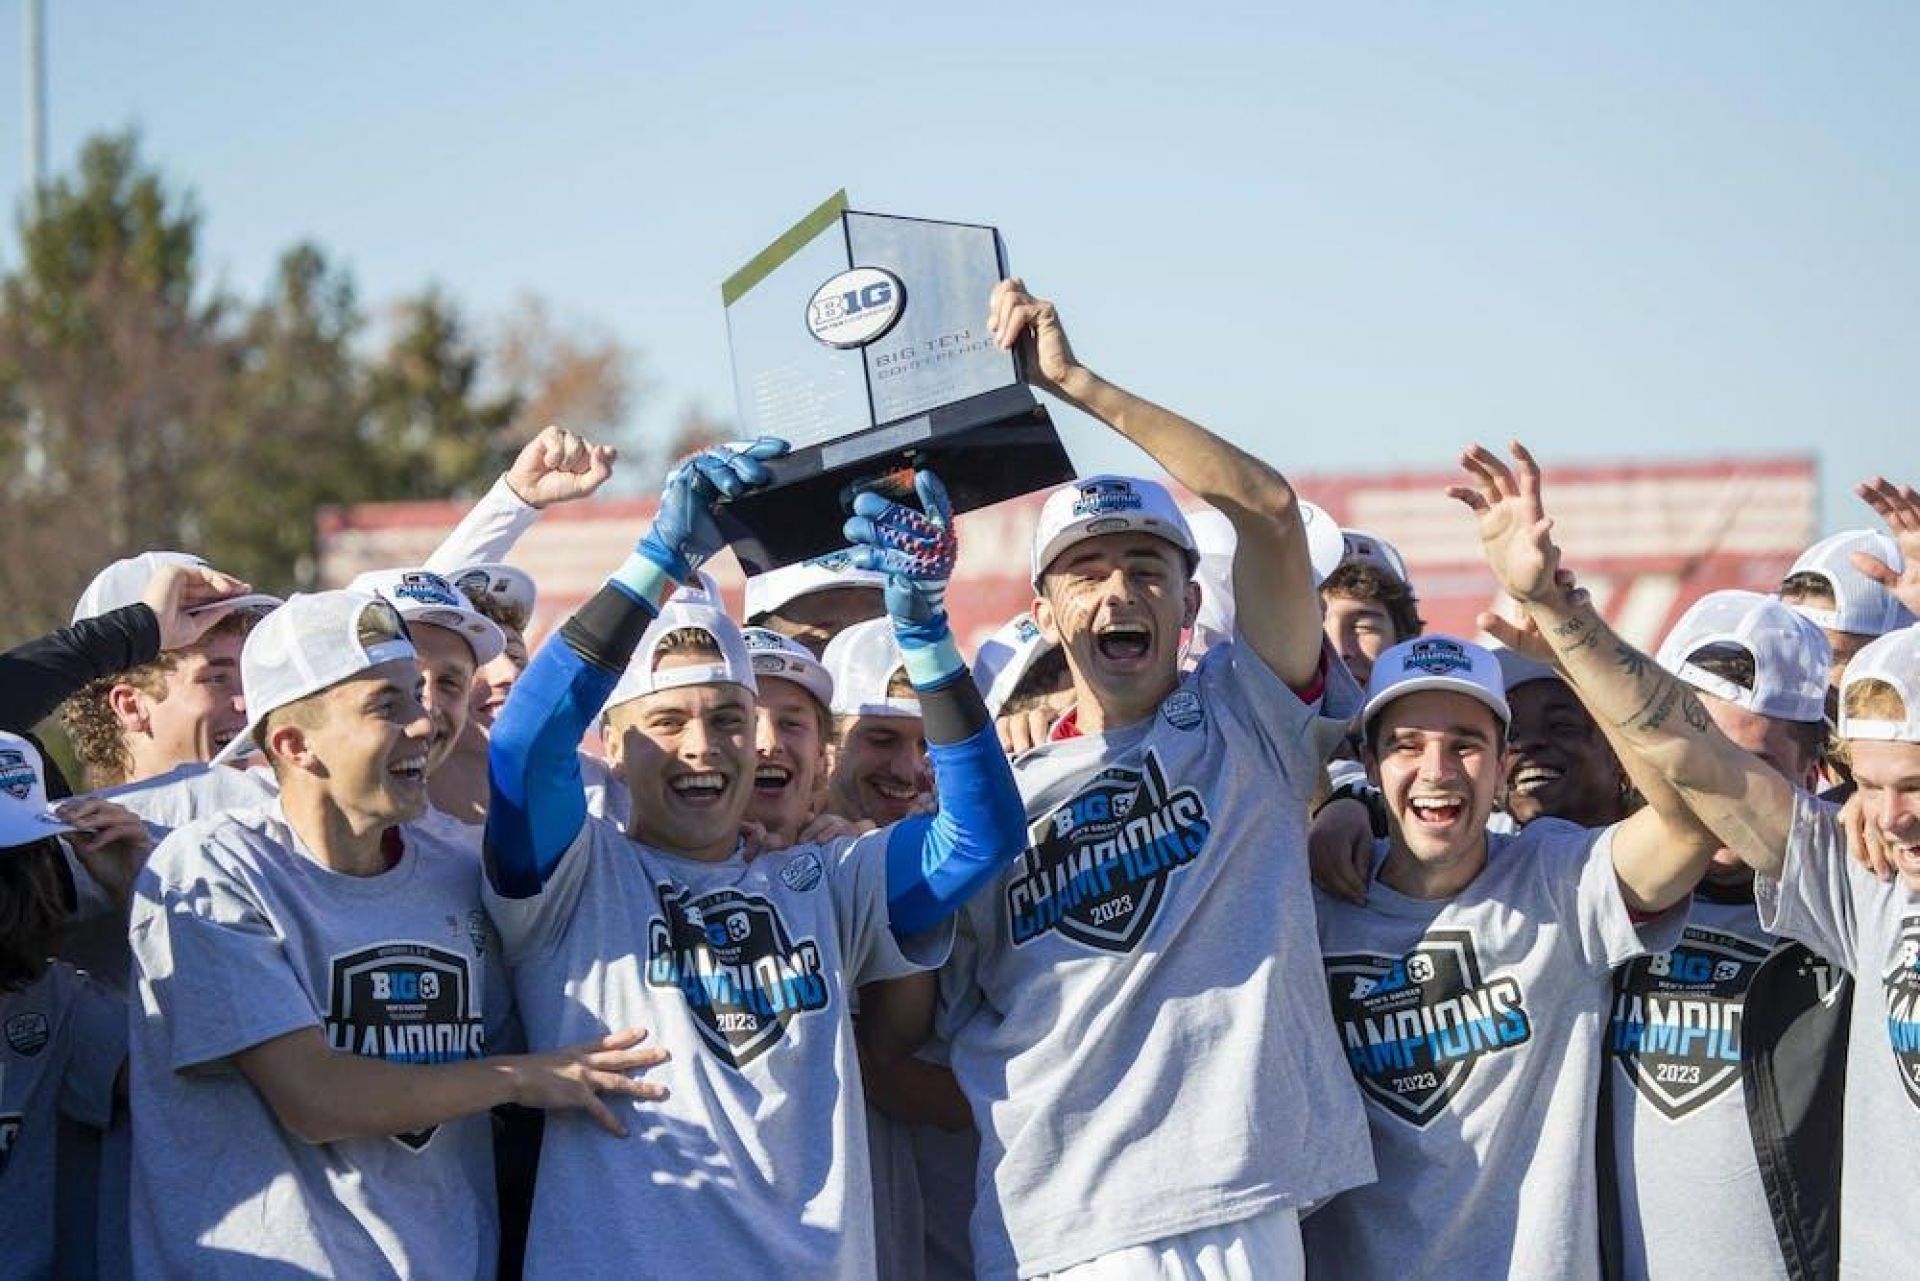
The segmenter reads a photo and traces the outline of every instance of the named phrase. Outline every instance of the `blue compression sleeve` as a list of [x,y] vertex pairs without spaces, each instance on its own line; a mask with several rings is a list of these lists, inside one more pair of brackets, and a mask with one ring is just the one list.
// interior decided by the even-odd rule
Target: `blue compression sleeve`
[[489,802],[484,838],[485,870],[496,893],[522,899],[537,894],[586,820],[586,801],[577,752],[581,739],[611,693],[647,625],[658,612],[654,602],[617,579],[610,582],[539,649],[514,688],[493,727],[489,743]]
[[[965,739],[950,743],[930,742],[928,749],[936,774],[940,807],[936,816],[906,819],[888,832],[887,875],[890,921],[895,937],[903,939],[935,926],[954,914],[1025,848],[1025,812],[1013,775],[991,722]],[[970,681],[961,683],[965,691],[977,698]]]

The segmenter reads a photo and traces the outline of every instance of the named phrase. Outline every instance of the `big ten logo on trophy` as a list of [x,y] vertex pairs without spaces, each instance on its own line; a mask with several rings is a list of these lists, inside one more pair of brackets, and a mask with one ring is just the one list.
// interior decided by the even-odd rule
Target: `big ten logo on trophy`
[[882,268],[861,266],[835,275],[820,286],[807,304],[807,326],[813,337],[826,345],[844,350],[864,346],[884,336],[900,318],[906,306],[906,288],[899,278]]

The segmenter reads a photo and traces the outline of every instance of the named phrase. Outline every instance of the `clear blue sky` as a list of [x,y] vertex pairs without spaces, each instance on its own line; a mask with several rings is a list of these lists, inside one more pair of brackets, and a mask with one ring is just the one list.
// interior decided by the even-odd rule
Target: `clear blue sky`
[[[719,281],[795,218],[842,184],[859,208],[996,223],[1019,272],[1059,301],[1088,363],[1298,471],[1442,465],[1466,440],[1521,434],[1552,460],[1817,450],[1827,528],[1871,521],[1846,486],[1875,470],[1920,480],[1920,12],[1914,3],[1538,6],[1383,4],[668,5],[660,2],[358,5],[50,2],[51,164],[67,166],[87,133],[138,124],[150,157],[199,194],[209,263],[231,288],[256,294],[281,248],[312,237],[352,269],[369,304],[437,280],[483,318],[530,289],[640,348],[655,390],[639,418],[659,432],[688,399],[732,414]],[[0,201],[18,208],[21,0],[6,0],[0,45],[8,86],[0,139]],[[1079,420],[1065,430],[1083,468],[1139,465],[1106,432]]]

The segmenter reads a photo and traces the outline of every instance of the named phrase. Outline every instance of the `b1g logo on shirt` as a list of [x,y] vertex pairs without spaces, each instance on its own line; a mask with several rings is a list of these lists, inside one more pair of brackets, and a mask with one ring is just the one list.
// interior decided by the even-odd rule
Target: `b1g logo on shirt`
[[4,1175],[12,1151],[21,1133],[24,1118],[22,1113],[0,1113],[0,1175]]
[[1463,931],[1432,931],[1414,951],[1401,958],[1365,953],[1326,956],[1324,961],[1335,1018],[1349,1062],[1362,1091],[1397,1117],[1423,1128],[1441,1113],[1483,1058],[1524,1045],[1532,1036],[1521,987],[1509,977],[1482,978],[1471,933]]
[[[332,958],[329,1009],[324,1023],[329,1044],[335,1050],[402,1064],[436,1064],[484,1057],[485,1049],[484,1025],[474,1005],[468,957],[419,942],[405,941],[384,944]],[[412,1151],[420,1151],[430,1143],[438,1127],[391,1137]]]
[[1205,848],[1212,825],[1203,799],[1193,787],[1170,788],[1157,753],[1148,750],[1142,768],[1113,767],[1099,772],[1085,788],[1029,829],[1029,844],[1004,892],[1011,940],[1018,947],[1056,930],[1064,937],[1087,946],[1118,953],[1131,952],[1157,915],[1173,875],[1193,862]]
[[707,1045],[720,1059],[738,1070],[781,1041],[791,1020],[799,1013],[826,1008],[829,992],[815,941],[791,942],[779,913],[767,899],[727,888],[698,897],[680,887],[665,883],[656,886],[662,912],[649,925],[648,986],[680,990]]
[[1916,1108],[1920,1108],[1920,917],[1910,916],[1903,919],[1892,963],[1883,975],[1889,1042],[1909,1100]]
[[1689,926],[1674,950],[1637,958],[1617,973],[1607,1046],[1642,1095],[1666,1117],[1677,1120],[1723,1094],[1739,1077],[1744,997],[1754,975],[1771,952],[1762,944],[1733,934]]

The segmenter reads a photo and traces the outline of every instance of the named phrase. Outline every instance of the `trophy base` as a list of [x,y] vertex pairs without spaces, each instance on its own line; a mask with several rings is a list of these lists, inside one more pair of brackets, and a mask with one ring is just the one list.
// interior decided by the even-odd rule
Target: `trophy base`
[[1075,472],[1047,412],[1024,385],[1012,385],[842,440],[805,448],[767,464],[775,476],[772,486],[715,506],[716,519],[747,575],[753,575],[846,548],[842,528],[856,494],[869,488],[912,502],[914,468],[932,469],[946,486],[956,514],[976,509],[1070,480]]

